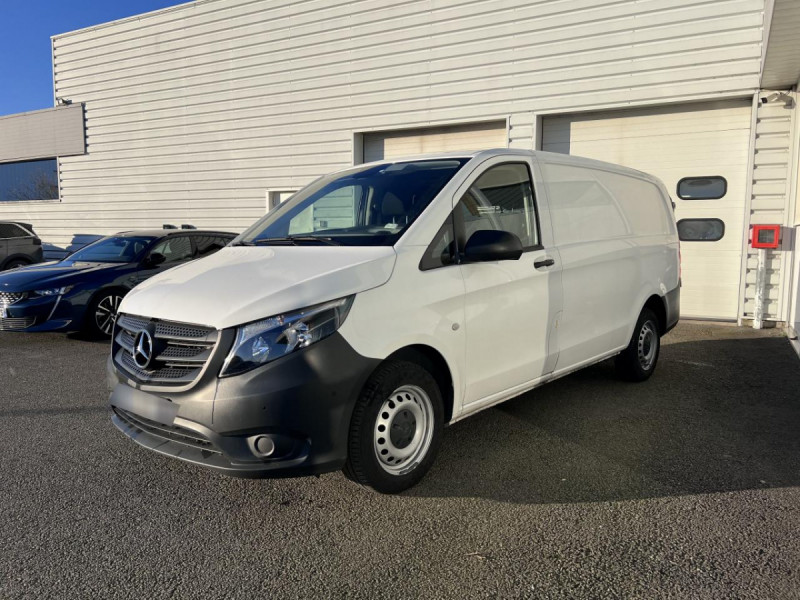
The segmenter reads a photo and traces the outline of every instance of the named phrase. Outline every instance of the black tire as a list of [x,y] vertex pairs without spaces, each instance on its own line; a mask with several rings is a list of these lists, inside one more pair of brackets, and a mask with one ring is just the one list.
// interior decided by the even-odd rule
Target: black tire
[[14,259],[5,264],[4,270],[8,270],[24,266],[27,266],[31,264],[29,261],[22,259]]
[[660,351],[660,330],[657,317],[652,310],[644,307],[638,319],[628,347],[615,358],[615,366],[619,376],[627,381],[639,382],[647,380],[655,371]]
[[106,290],[97,294],[88,305],[84,318],[82,333],[87,337],[91,339],[108,339],[111,335],[119,306],[124,294],[121,290]]
[[[360,484],[368,486],[381,493],[398,493],[415,485],[424,477],[434,461],[440,445],[443,426],[443,406],[441,393],[435,380],[429,372],[417,364],[403,361],[388,361],[380,366],[367,382],[356,404],[350,426],[348,442],[348,458],[343,470],[346,477]],[[386,432],[385,438],[379,432]]]

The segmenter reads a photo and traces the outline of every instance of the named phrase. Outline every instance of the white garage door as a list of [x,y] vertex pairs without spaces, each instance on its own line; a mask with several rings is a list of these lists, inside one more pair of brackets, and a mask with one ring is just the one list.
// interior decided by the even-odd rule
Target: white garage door
[[467,151],[507,147],[507,134],[505,121],[496,121],[477,124],[368,133],[363,136],[363,150],[364,162],[430,153],[456,151]]
[[[718,218],[724,225],[724,235],[717,241],[681,241],[682,271],[681,314],[685,317],[737,319],[741,264],[741,244],[745,202],[751,105],[749,100],[731,101],[575,115],[547,117],[543,121],[542,150],[588,157],[628,166],[657,176],[664,182],[676,205],[676,219],[689,219],[682,226],[687,234],[705,238],[716,237],[721,230]],[[727,185],[724,195],[717,199],[679,199],[676,186],[683,178],[707,178],[711,176],[723,177]],[[686,183],[709,184],[710,188],[722,189],[721,179],[690,180]],[[691,189],[685,196],[697,195]]]

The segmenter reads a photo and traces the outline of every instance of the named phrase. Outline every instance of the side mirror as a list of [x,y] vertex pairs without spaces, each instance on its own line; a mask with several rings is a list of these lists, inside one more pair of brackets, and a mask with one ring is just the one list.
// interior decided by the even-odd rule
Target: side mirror
[[514,234],[506,231],[488,230],[478,230],[471,235],[464,248],[464,256],[467,262],[481,262],[507,260],[518,260],[523,252],[521,240]]
[[147,267],[155,267],[165,262],[167,257],[162,254],[156,252],[151,254],[146,258],[144,262]]

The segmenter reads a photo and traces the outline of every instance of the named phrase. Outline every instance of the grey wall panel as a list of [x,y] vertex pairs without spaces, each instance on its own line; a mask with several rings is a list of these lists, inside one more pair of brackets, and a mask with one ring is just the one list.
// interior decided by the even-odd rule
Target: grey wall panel
[[354,132],[453,125],[510,118],[510,146],[531,148],[535,113],[636,106],[749,95],[758,87],[764,6],[762,0],[641,0],[629,3],[616,0],[410,0],[404,3],[387,0],[205,0],[53,37],[55,94],[86,104],[87,155],[61,159],[61,204],[0,206],[0,218],[31,220],[45,240],[64,241],[75,231],[96,233],[176,222],[241,230],[264,211],[266,189],[297,189],[325,172],[352,164]]
[[0,162],[11,162],[24,160],[64,156],[79,155],[85,153],[84,115],[82,104],[74,104],[66,106],[0,117]]

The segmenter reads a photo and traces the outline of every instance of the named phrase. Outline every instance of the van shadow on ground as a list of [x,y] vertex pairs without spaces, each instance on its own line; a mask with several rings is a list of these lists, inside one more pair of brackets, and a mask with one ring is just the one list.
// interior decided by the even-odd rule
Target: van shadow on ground
[[617,380],[610,360],[550,384],[447,428],[439,457],[430,474],[407,495],[427,497],[480,497],[513,503],[568,503],[635,499],[800,485],[800,363],[785,338],[779,337],[685,341],[663,346],[657,373],[647,383],[631,384]]

